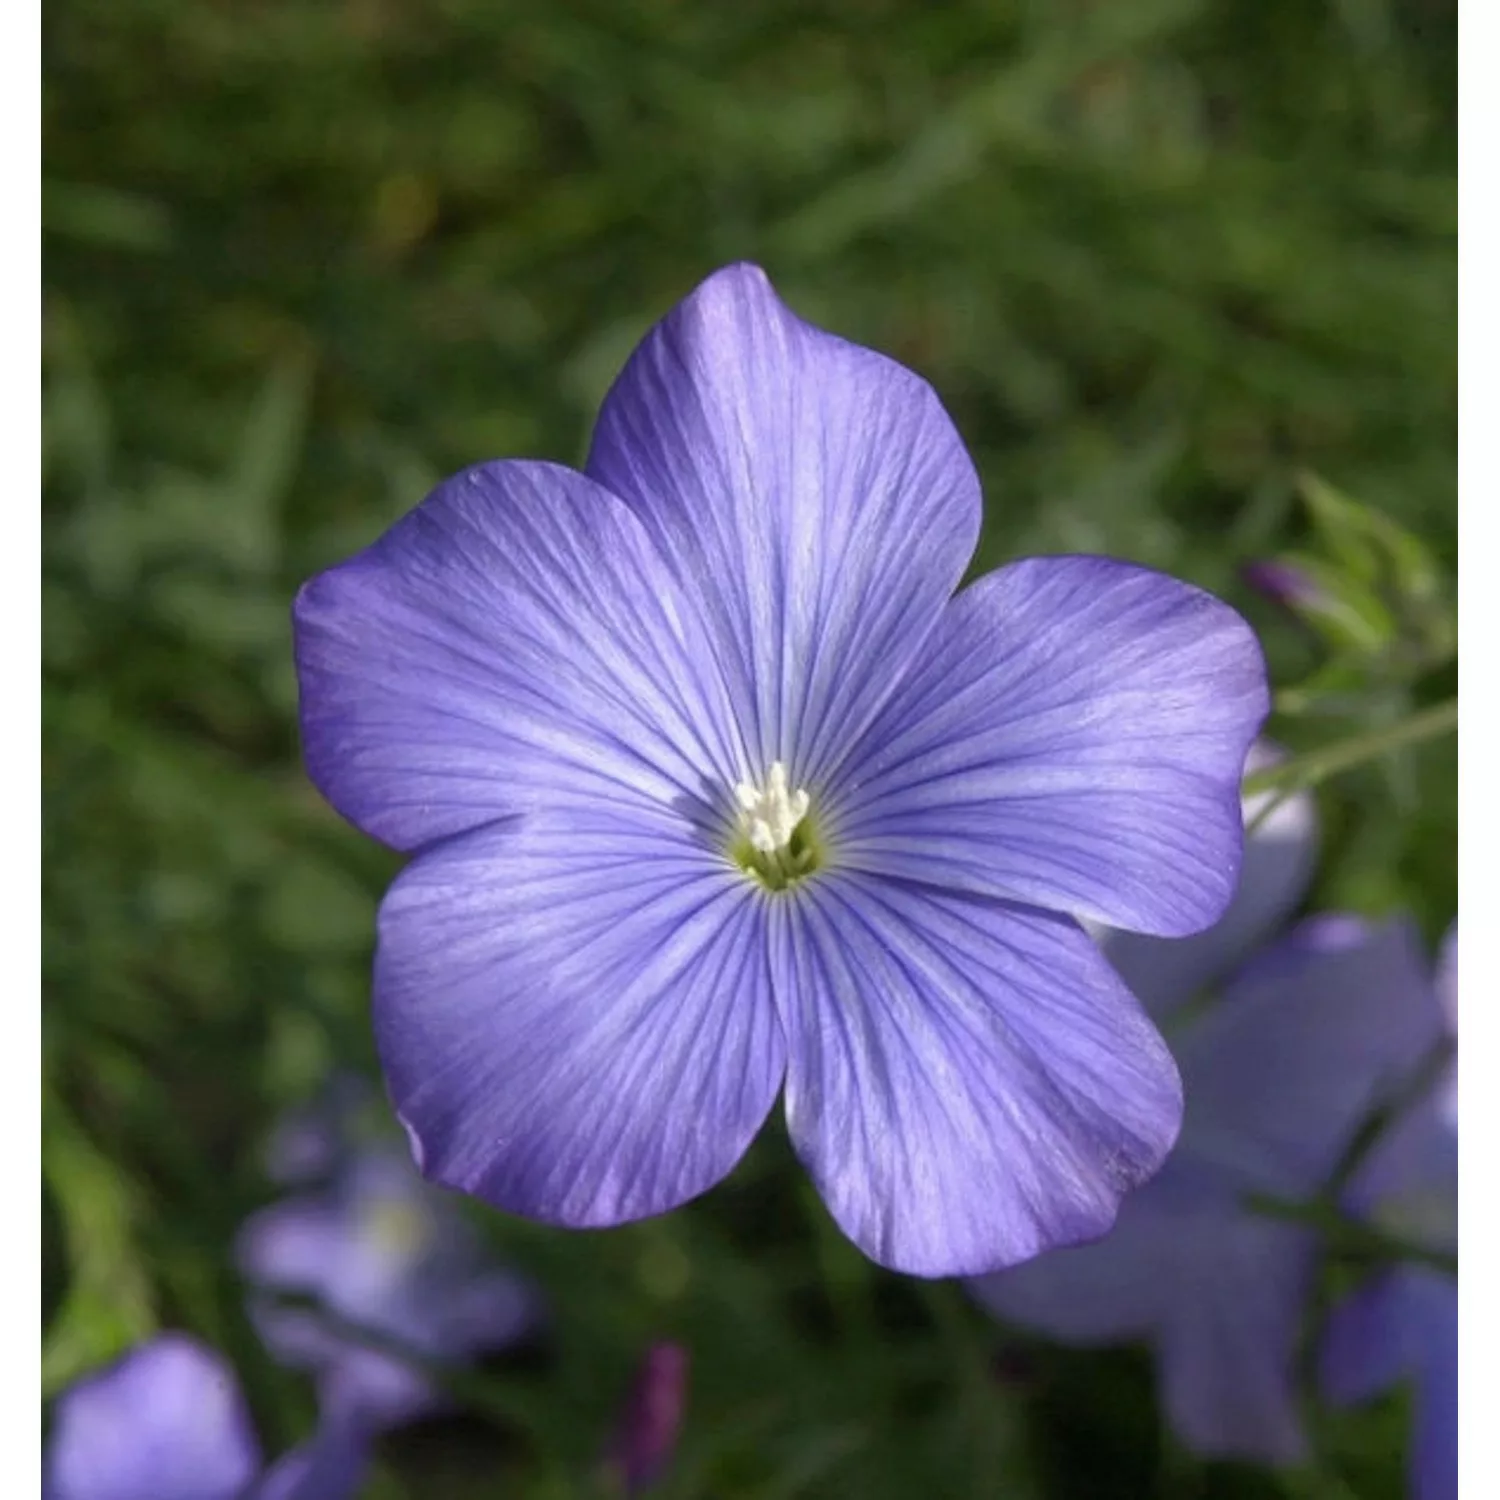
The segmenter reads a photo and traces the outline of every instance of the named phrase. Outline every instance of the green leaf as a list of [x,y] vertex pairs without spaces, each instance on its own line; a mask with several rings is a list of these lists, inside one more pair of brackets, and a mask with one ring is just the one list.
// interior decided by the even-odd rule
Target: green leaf
[[133,1225],[140,1208],[136,1190],[94,1145],[55,1099],[48,1099],[43,1116],[43,1170],[62,1221],[72,1279],[58,1315],[47,1330],[42,1344],[42,1389],[46,1396],[145,1338],[156,1327],[150,1285],[137,1250]]

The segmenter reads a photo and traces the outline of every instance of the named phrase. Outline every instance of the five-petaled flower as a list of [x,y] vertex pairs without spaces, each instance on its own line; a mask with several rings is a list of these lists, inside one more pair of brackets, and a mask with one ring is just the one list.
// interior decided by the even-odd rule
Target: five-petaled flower
[[537,461],[488,463],[449,480],[376,544],[304,586],[295,610],[305,758],[316,784],[354,824],[414,858],[383,902],[375,976],[375,1026],[389,1089],[426,1173],[515,1212],[566,1225],[610,1225],[679,1206],[729,1173],[783,1089],[790,1137],[841,1228],[877,1262],[924,1276],[984,1271],[1105,1231],[1124,1193],[1158,1169],[1180,1126],[1181,1087],[1168,1049],[1074,918],[1166,936],[1212,923],[1234,892],[1241,852],[1240,771],[1268,704],[1263,662],[1254,634],[1232,610],[1202,591],[1135,565],[1082,555],[1017,561],[954,593],[973,555],[982,514],[977,476],[952,424],[928,385],[892,360],[814,329],[784,308],[759,269],[739,264],[712,276],[646,337],[604,402],[584,473]]
[[[443,1406],[442,1392],[425,1367],[459,1366],[523,1340],[540,1322],[539,1296],[523,1278],[495,1264],[461,1210],[463,1202],[421,1180],[404,1154],[368,1146],[351,1154],[327,1187],[270,1204],[249,1218],[237,1240],[237,1255],[242,1271],[255,1288],[250,1311],[269,1349],[287,1364],[316,1371],[324,1406],[353,1412],[371,1429],[404,1423]],[[311,1299],[317,1306],[288,1304],[292,1298]]]

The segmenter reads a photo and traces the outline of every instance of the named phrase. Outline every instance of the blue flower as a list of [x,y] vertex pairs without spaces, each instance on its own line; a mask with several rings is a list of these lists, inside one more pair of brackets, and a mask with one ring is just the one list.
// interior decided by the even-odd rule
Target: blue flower
[[[1361,1401],[1407,1378],[1416,1386],[1415,1434],[1411,1462],[1412,1493],[1419,1500],[1454,1500],[1457,1495],[1457,1371],[1458,1295],[1455,1277],[1415,1263],[1386,1268],[1333,1310],[1322,1349],[1322,1385],[1329,1398],[1340,1404]],[[1450,1066],[1432,1089],[1390,1124],[1350,1184],[1347,1201],[1351,1210],[1408,1241],[1437,1252],[1454,1253],[1457,1247],[1457,1148],[1456,1071]],[[1448,1034],[1457,1037],[1457,932],[1455,924],[1445,941],[1437,978],[1434,1013],[1441,1015]]]
[[1173,1036],[1188,1103],[1181,1140],[1162,1173],[1125,1203],[1114,1231],[1094,1245],[1062,1250],[970,1285],[992,1313],[1077,1346],[1148,1339],[1156,1352],[1165,1418],[1186,1446],[1205,1455],[1294,1463],[1306,1452],[1293,1376],[1298,1340],[1321,1245],[1315,1230],[1263,1210],[1310,1201],[1323,1190],[1364,1123],[1436,1036],[1419,944],[1405,921],[1374,928],[1352,916],[1309,918],[1241,971],[1219,1001]]
[[243,1397],[231,1368],[220,1357],[186,1335],[167,1332],[134,1350],[111,1366],[77,1383],[58,1398],[44,1465],[43,1500],[341,1500],[356,1493],[367,1464],[368,1436],[345,1412],[329,1411],[313,1438],[266,1470]]
[[287,1198],[258,1212],[245,1224],[236,1247],[241,1271],[257,1289],[251,1312],[270,1350],[287,1364],[316,1371],[324,1401],[354,1412],[371,1427],[406,1422],[441,1405],[441,1397],[423,1366],[461,1363],[516,1343],[537,1325],[540,1304],[529,1283],[494,1265],[457,1203],[419,1178],[406,1160],[392,1152],[368,1149],[353,1157],[327,1190]]
[[1170,936],[1197,932],[1222,914],[1239,875],[1239,772],[1268,704],[1261,650],[1240,616],[1206,593],[1146,569],[1095,556],[1020,560],[953,594],[971,561],[982,513],[976,472],[937,397],[909,370],[792,316],[754,266],[716,273],[647,336],[604,401],[584,474],[541,462],[493,462],[452,478],[369,549],[304,586],[295,613],[304,754],[312,777],[335,807],[366,832],[414,856],[381,907],[374,1001],[377,1040],[390,1092],[426,1174],[514,1212],[561,1225],[606,1226],[675,1208],[719,1181],[737,1164],[783,1089],[790,1138],[841,1228],[875,1261],[923,1276],[985,1271],[1106,1230],[1124,1193],[1157,1171],[1180,1126],[1181,1092],[1171,1054],[1074,918]]

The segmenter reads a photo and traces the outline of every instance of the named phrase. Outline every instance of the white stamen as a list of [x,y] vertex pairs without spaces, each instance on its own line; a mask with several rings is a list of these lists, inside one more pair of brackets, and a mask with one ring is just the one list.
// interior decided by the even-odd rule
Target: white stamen
[[749,780],[735,786],[735,795],[740,807],[739,823],[751,846],[760,853],[772,854],[788,845],[794,831],[809,809],[809,796],[805,790],[790,791],[786,768],[782,762],[774,761],[769,769],[764,790]]

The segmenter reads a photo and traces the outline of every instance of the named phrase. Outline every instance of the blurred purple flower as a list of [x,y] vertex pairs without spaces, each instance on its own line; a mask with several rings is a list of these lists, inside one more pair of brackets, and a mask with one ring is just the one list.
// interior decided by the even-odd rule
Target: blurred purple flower
[[1184,1444],[1201,1454],[1294,1463],[1306,1450],[1291,1377],[1296,1347],[1320,1241],[1309,1227],[1254,1210],[1256,1197],[1298,1204],[1324,1189],[1358,1130],[1436,1036],[1420,949],[1410,925],[1398,921],[1375,929],[1354,917],[1324,916],[1307,921],[1243,970],[1218,1002],[1173,1038],[1188,1101],[1181,1141],[1161,1174],[1126,1200],[1114,1231],[1094,1245],[1065,1249],[970,1285],[991,1312],[1074,1345],[1148,1339],[1156,1349],[1166,1418]]
[[1242,618],[1210,595],[1149,570],[1100,557],[1016,561],[953,595],[976,546],[982,504],[973,465],[931,388],[895,362],[815,329],[788,312],[758,268],[738,264],[712,276],[647,336],[604,401],[585,475],[545,462],[492,462],[451,479],[372,547],[303,587],[295,613],[304,751],[311,776],[336,808],[366,832],[415,856],[382,906],[375,979],[375,1030],[390,1091],[426,1174],[517,1213],[568,1226],[610,1225],[665,1211],[710,1188],[739,1161],[783,1088],[791,1140],[842,1230],[878,1263],[929,1277],[991,1269],[1104,1231],[1125,1192],[1157,1171],[1180,1126],[1181,1090],[1168,1050],[1074,917],[1166,936],[1197,932],[1224,912],[1239,875],[1239,771],[1268,704],[1262,653]]
[[[1457,1367],[1458,1299],[1456,1278],[1437,1269],[1406,1263],[1385,1269],[1333,1310],[1322,1350],[1322,1386],[1338,1405],[1362,1401],[1405,1379],[1416,1387],[1415,1437],[1411,1459],[1412,1494],[1419,1500],[1454,1500],[1457,1494]],[[1440,1253],[1457,1253],[1457,1151],[1456,1070],[1450,1066],[1433,1089],[1389,1125],[1351,1182],[1345,1202],[1352,1211],[1409,1242]],[[1457,933],[1455,925],[1444,942],[1433,1002],[1449,1035],[1457,1037]]]
[[361,1426],[338,1411],[327,1411],[316,1435],[267,1471],[234,1372],[221,1357],[185,1335],[167,1332],[134,1350],[112,1365],[78,1383],[59,1396],[44,1464],[43,1500],[341,1500],[356,1493],[366,1467],[369,1440]]
[[633,1500],[661,1477],[675,1450],[686,1406],[689,1355],[686,1348],[676,1343],[664,1342],[652,1346],[645,1356],[613,1444],[608,1465],[611,1474]]
[[[355,1158],[329,1190],[283,1200],[255,1214],[242,1229],[237,1248],[240,1269],[257,1290],[251,1312],[270,1350],[285,1363],[317,1371],[324,1400],[356,1413],[375,1427],[408,1421],[441,1405],[441,1396],[423,1366],[461,1364],[516,1343],[539,1322],[539,1298],[522,1278],[493,1264],[481,1240],[452,1197],[422,1181],[404,1158],[393,1152],[368,1152]],[[310,1299],[316,1306],[289,1304],[288,1297]]]

